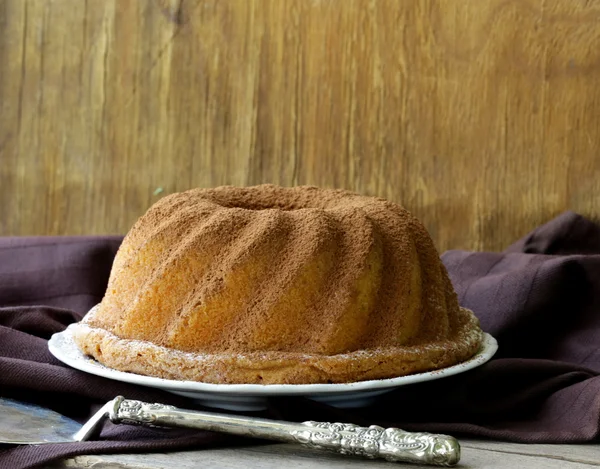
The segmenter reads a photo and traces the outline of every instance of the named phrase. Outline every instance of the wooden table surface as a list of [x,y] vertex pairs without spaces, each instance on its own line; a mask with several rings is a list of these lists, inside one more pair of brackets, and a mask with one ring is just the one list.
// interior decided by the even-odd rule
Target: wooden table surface
[[[121,455],[81,456],[51,465],[47,465],[42,469],[186,469],[209,468],[248,469],[254,468],[275,469],[293,467],[299,469],[371,468],[376,469],[389,469],[402,467],[420,469],[432,466],[390,463],[383,461],[373,461],[314,451],[289,444],[268,444],[231,449],[227,448],[170,453]],[[457,467],[467,469],[587,469],[600,467],[600,445],[544,445],[540,444],[528,445],[485,441],[461,440],[462,454],[461,462]]]

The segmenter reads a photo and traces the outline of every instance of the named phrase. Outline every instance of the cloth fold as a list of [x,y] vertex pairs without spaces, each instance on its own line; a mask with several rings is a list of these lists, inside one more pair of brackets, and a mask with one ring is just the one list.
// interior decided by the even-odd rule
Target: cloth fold
[[[339,409],[302,398],[274,398],[262,416],[288,420],[344,421],[365,425],[394,426],[410,430],[450,433],[455,436],[484,437],[518,442],[569,443],[598,441],[600,432],[600,226],[574,212],[567,212],[536,229],[501,253],[449,251],[441,255],[462,305],[475,311],[484,329],[499,340],[499,350],[492,361],[476,369],[444,379],[402,387],[380,397],[373,405],[358,409]],[[47,338],[78,320],[103,297],[114,256],[122,237],[42,237],[0,238],[0,395],[40,404],[83,422],[102,404],[116,395],[192,408],[194,404],[182,397],[156,390],[105,379],[72,369],[55,359],[48,351]],[[208,432],[150,429],[107,424],[98,441],[33,447],[0,445],[0,468],[23,469],[78,454],[166,451],[250,443],[254,440]]]

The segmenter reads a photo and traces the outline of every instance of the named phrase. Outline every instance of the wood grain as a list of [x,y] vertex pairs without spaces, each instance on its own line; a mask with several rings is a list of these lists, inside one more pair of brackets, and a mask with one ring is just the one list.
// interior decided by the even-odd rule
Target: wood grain
[[499,249],[568,208],[589,216],[600,215],[600,27],[600,0],[187,0],[3,0],[0,7],[0,235],[123,233],[158,198],[174,191],[225,184],[248,185],[269,182],[287,185],[306,184],[353,189],[365,194],[383,196],[405,205],[425,223],[439,248]]
[[[180,469],[213,468],[246,469],[258,468],[265,469],[278,469],[282,467],[294,467],[300,469],[369,468],[389,469],[398,468],[429,469],[433,466],[391,463],[382,461],[373,461],[311,450],[290,444],[270,444],[268,445],[200,450],[181,452],[150,454],[100,455],[79,456],[39,469],[81,469],[85,468],[104,469],[157,469],[176,468]],[[512,469],[516,468],[539,469],[594,469],[600,465],[600,445],[547,445],[533,444],[529,445],[508,443],[479,441],[467,441],[462,444],[462,455],[459,467],[463,469]]]

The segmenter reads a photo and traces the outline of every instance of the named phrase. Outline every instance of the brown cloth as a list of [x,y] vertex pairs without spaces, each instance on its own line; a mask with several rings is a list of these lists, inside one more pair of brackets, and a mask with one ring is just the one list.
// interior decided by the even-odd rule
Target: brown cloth
[[[472,437],[483,437],[520,442],[568,443],[598,441],[600,422],[600,226],[569,211],[537,229],[502,253],[449,251],[442,255],[463,306],[472,309],[480,319],[484,330],[498,338],[500,348],[493,361],[469,372],[435,381],[402,387],[385,395],[369,408],[342,410],[300,398],[275,398],[264,416],[290,420],[346,421],[363,425],[374,424]],[[42,404],[83,422],[97,407],[117,395],[192,408],[190,401],[153,389],[134,386],[86,374],[64,365],[48,353],[47,338],[78,319],[102,298],[120,237],[0,238],[0,395]],[[0,468],[20,469],[79,454],[165,451],[221,445],[249,444],[252,440],[212,433],[119,426],[107,423],[99,441],[44,445],[35,447],[0,445]]]

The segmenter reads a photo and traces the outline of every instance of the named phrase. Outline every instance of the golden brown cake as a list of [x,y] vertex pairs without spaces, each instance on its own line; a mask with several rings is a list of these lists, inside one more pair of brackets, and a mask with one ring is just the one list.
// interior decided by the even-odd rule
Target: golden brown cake
[[126,236],[115,259],[106,293],[101,303],[72,328],[76,342],[84,352],[104,364],[115,369],[164,378],[219,383],[340,383],[394,377],[446,367],[470,358],[479,348],[483,337],[477,320],[471,311],[459,307],[450,279],[428,234],[420,222],[402,207],[383,199],[362,196],[346,191],[304,187],[286,188],[269,185],[242,188],[226,186],[213,189],[197,189],[165,197],[152,206]]

